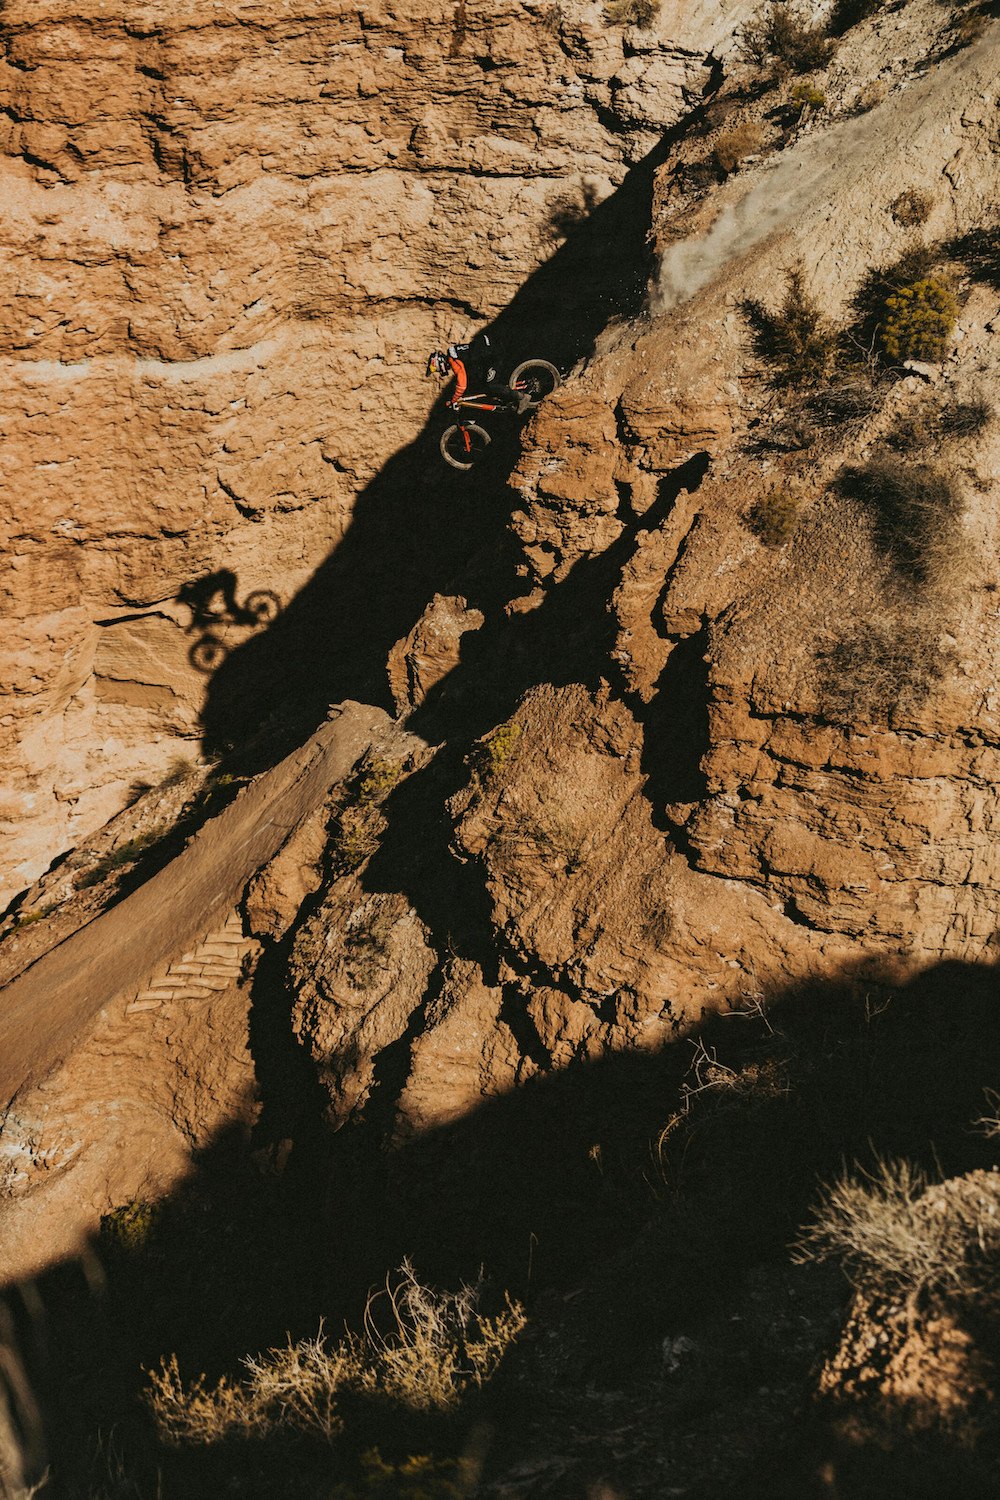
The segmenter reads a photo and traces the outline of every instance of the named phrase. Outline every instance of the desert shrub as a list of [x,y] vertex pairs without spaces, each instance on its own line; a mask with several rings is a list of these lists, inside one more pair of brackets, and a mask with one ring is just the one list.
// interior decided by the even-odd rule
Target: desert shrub
[[994,418],[994,407],[984,396],[975,396],[967,400],[943,404],[933,401],[923,401],[900,417],[884,438],[887,446],[899,452],[913,454],[930,447],[936,447],[946,440],[967,441],[982,434]]
[[925,223],[930,213],[933,201],[929,194],[910,188],[900,193],[890,206],[890,212],[896,223],[905,228],[917,227]]
[[942,432],[947,438],[966,439],[979,436],[991,425],[995,416],[995,408],[985,397],[978,395],[965,401],[955,402],[943,408],[940,414],[940,425]]
[[743,310],[751,329],[751,343],[754,353],[770,365],[772,383],[779,386],[821,381],[831,372],[839,352],[839,336],[837,330],[823,315],[817,302],[806,290],[802,270],[797,268],[788,273],[786,294],[779,308],[772,313],[755,301],[745,302]]
[[825,93],[815,85],[809,82],[800,82],[793,86],[790,92],[789,99],[790,106],[797,116],[801,116],[806,110],[818,110],[824,108],[827,102]]
[[905,1161],[882,1160],[871,1173],[841,1176],[826,1189],[799,1243],[797,1253],[801,1260],[831,1260],[839,1263],[855,1287],[872,1298],[914,1303],[930,1294],[944,1294],[961,1299],[979,1297],[996,1289],[997,1260],[1000,1256],[1000,1174],[974,1173],[976,1181],[957,1179],[947,1185],[950,1191],[929,1187],[925,1174]]
[[945,247],[946,253],[953,259],[961,262],[973,277],[995,288],[1000,288],[1000,225],[994,224],[975,229],[949,242]]
[[45,919],[54,913],[58,908],[60,903],[56,901],[51,901],[23,914],[19,913],[15,916],[15,924],[18,928],[34,924]]
[[862,369],[855,372],[848,369],[834,373],[828,382],[808,394],[805,407],[811,419],[820,428],[841,430],[864,421],[880,403],[881,391],[869,372]]
[[521,736],[521,726],[512,720],[497,727],[477,745],[470,759],[473,769],[482,781],[488,781],[496,777],[502,770],[513,754]]
[[757,499],[749,514],[748,521],[752,531],[768,547],[778,547],[788,541],[797,529],[802,505],[802,496],[789,489],[773,490]]
[[830,33],[838,37],[861,21],[878,13],[887,6],[890,0],[835,0],[829,24]]
[[732,173],[746,157],[753,155],[760,150],[764,140],[764,131],[757,121],[746,121],[727,130],[722,131],[716,139],[713,149],[713,155],[719,167],[726,173]]
[[924,702],[951,660],[941,647],[937,633],[925,622],[902,623],[883,619],[862,622],[817,653],[818,693],[822,713],[835,722],[872,724],[887,722],[898,710],[912,710]]
[[885,100],[889,91],[888,85],[884,80],[876,79],[864,85],[855,96],[852,108],[854,114],[863,114],[875,108]]
[[740,45],[743,56],[760,67],[772,59],[778,72],[800,74],[824,67],[832,57],[834,45],[821,26],[809,23],[791,3],[774,3],[757,19],[743,28]]
[[475,1461],[468,1458],[438,1460],[429,1455],[415,1455],[396,1465],[383,1459],[378,1449],[373,1449],[361,1456],[359,1477],[353,1483],[337,1483],[329,1493],[329,1500],[462,1500],[473,1492],[477,1476]]
[[896,362],[910,359],[935,360],[943,358],[958,314],[958,305],[950,284],[940,276],[928,276],[900,287],[886,299],[880,331],[881,347],[888,358]]
[[76,889],[89,888],[101,883],[113,874],[134,863],[138,858],[161,840],[168,831],[164,826],[158,826],[151,830],[119,845],[100,858],[92,865],[77,876],[74,883]]
[[648,27],[654,22],[659,12],[660,5],[659,0],[610,0],[605,9],[605,20],[611,25]]
[[352,874],[378,847],[388,824],[381,805],[397,783],[402,769],[400,763],[372,757],[364,761],[354,781],[349,799],[336,816],[330,831],[329,852],[332,872],[336,875]]
[[111,1252],[133,1257],[145,1251],[149,1246],[160,1217],[160,1205],[144,1200],[137,1199],[119,1206],[102,1216],[100,1223],[100,1240],[103,1247]]
[[875,543],[907,581],[925,585],[947,584],[966,549],[960,523],[964,504],[955,478],[940,466],[907,462],[883,453],[862,466],[845,469],[838,482],[841,492],[861,502],[873,520]]
[[146,1399],[162,1438],[170,1444],[213,1444],[231,1437],[258,1439],[300,1433],[332,1443],[342,1431],[341,1400],[352,1392],[385,1398],[415,1412],[445,1411],[487,1384],[525,1325],[523,1309],[508,1298],[500,1312],[489,1317],[482,1312],[484,1284],[464,1285],[455,1293],[435,1292],[421,1283],[406,1259],[382,1293],[369,1299],[363,1335],[349,1334],[335,1346],[323,1334],[244,1359],[244,1376],[237,1382],[224,1378],[211,1387],[202,1376],[185,1384],[174,1356],[149,1375]]
[[942,258],[942,251],[937,247],[918,241],[890,264],[870,268],[861,280],[852,300],[855,323],[852,333],[857,346],[866,349],[877,350],[880,332],[887,299],[904,287],[932,275]]

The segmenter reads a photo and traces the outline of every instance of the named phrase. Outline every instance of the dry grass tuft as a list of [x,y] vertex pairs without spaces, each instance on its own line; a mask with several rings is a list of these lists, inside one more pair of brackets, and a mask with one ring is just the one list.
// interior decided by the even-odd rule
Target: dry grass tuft
[[526,1324],[522,1307],[507,1298],[503,1309],[493,1317],[482,1314],[483,1284],[464,1285],[455,1293],[439,1293],[423,1285],[406,1259],[393,1280],[369,1299],[362,1336],[350,1334],[333,1347],[323,1334],[244,1360],[245,1375],[238,1383],[225,1379],[210,1387],[203,1376],[185,1384],[174,1356],[149,1375],[147,1401],[162,1439],[171,1444],[214,1444],[233,1437],[258,1440],[281,1434],[304,1433],[331,1444],[343,1430],[340,1402],[349,1393],[378,1397],[417,1412],[445,1411],[487,1384]]
[[955,475],[939,465],[909,463],[888,454],[877,455],[865,465],[845,469],[839,479],[840,492],[860,502],[873,520],[875,544],[905,581],[929,588],[943,589],[954,581],[969,552],[961,524],[963,500]]
[[917,227],[925,223],[930,213],[933,203],[929,194],[911,188],[900,193],[890,206],[890,212],[895,222],[902,227],[908,228]]
[[901,710],[912,711],[925,701],[952,661],[940,645],[939,632],[929,623],[918,619],[904,624],[891,619],[874,619],[858,624],[817,654],[818,692],[822,713],[833,721],[851,725],[884,723]]
[[652,25],[659,13],[660,5],[659,0],[610,0],[605,7],[605,18],[608,24],[619,26],[635,26],[644,28]]
[[765,138],[765,133],[761,125],[755,121],[746,121],[720,133],[714,144],[713,151],[714,158],[721,170],[728,174],[734,172],[746,158],[755,155],[762,148]]
[[797,1247],[797,1259],[839,1262],[856,1289],[871,1297],[916,1304],[929,1295],[938,1294],[961,1300],[996,1296],[996,1273],[1000,1250],[1000,1174],[976,1173],[964,1191],[961,1178],[943,1188],[928,1188],[927,1176],[906,1161],[880,1160],[873,1171],[852,1177],[844,1174],[827,1188]]

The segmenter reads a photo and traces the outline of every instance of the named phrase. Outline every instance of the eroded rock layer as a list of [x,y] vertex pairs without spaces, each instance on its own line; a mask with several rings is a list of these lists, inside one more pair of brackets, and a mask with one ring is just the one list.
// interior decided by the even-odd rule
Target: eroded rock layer
[[[136,776],[154,781],[197,736],[207,673],[294,594],[347,528],[356,494],[421,427],[430,401],[423,369],[428,349],[492,319],[569,232],[688,109],[710,75],[707,54],[733,27],[725,14],[708,27],[682,6],[652,33],[607,28],[597,7],[466,6],[411,0],[363,18],[356,8],[326,0],[318,4],[87,6],[24,3],[5,9],[0,86],[5,291],[0,309],[5,486],[4,679],[0,891],[13,896],[55,856],[121,807]],[[598,257],[585,298],[608,272]]]

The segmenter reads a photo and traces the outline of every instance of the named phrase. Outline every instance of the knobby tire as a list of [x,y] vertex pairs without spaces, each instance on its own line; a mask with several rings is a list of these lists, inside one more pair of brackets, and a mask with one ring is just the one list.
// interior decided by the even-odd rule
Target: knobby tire
[[[470,470],[485,452],[491,441],[489,433],[483,428],[474,423],[465,423],[452,425],[442,435],[440,441],[440,450],[443,458],[450,466],[463,471]],[[468,434],[469,445],[467,448],[463,434]]]

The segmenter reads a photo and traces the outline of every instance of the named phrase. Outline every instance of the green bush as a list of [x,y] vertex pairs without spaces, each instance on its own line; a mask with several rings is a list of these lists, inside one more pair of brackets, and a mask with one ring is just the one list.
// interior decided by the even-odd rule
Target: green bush
[[787,489],[773,491],[759,498],[753,507],[748,518],[751,530],[768,547],[779,547],[788,541],[797,529],[802,505],[802,497],[794,492]]
[[834,45],[821,26],[809,23],[793,4],[780,2],[770,5],[762,17],[743,28],[740,45],[743,56],[760,67],[772,59],[780,74],[801,74],[826,66],[833,54]]
[[871,350],[881,359],[881,331],[884,320],[887,300],[904,288],[933,275],[942,259],[942,250],[938,247],[919,242],[912,245],[894,261],[886,265],[870,268],[863,277],[852,300],[855,323],[850,335],[855,348],[866,351]]
[[522,733],[520,725],[511,721],[499,726],[477,745],[471,759],[472,767],[481,780],[486,781],[494,779],[502,770],[514,752]]
[[831,373],[840,351],[840,338],[837,330],[823,315],[817,302],[806,290],[802,270],[797,268],[788,273],[785,297],[780,307],[772,313],[755,300],[744,303],[743,311],[751,330],[751,342],[754,353],[771,366],[771,382],[779,386],[821,382]]
[[897,363],[912,359],[935,360],[943,359],[958,313],[958,305],[950,285],[941,276],[927,276],[899,288],[886,299],[880,331],[880,344],[886,356]]
[[132,1258],[145,1251],[149,1246],[160,1216],[159,1205],[143,1200],[134,1200],[119,1206],[102,1216],[100,1223],[100,1238],[103,1247]]
[[330,850],[332,870],[336,876],[354,872],[378,847],[388,824],[381,805],[398,782],[402,769],[401,764],[373,757],[363,763],[352,787],[352,794],[337,816],[331,829]]
[[825,93],[811,82],[800,82],[792,87],[789,97],[789,104],[799,117],[807,110],[818,110],[824,108],[827,102]]

